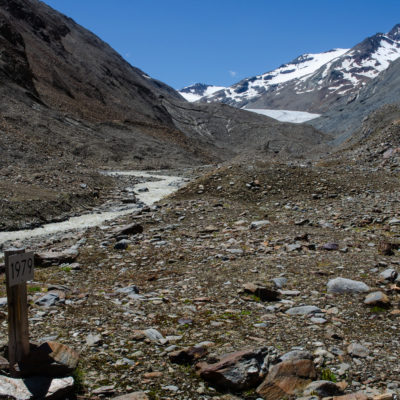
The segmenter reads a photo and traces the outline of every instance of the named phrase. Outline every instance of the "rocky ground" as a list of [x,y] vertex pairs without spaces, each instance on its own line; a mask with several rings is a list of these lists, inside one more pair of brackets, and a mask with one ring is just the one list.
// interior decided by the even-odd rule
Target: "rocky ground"
[[[304,350],[300,358],[305,362],[312,357],[315,371],[303,379],[336,381],[335,390],[324,392],[314,388],[294,396],[313,399],[346,393],[363,392],[352,398],[392,398],[400,393],[398,355],[400,344],[397,335],[399,327],[399,288],[396,283],[400,260],[400,221],[398,183],[399,169],[393,161],[387,169],[382,153],[375,163],[360,163],[333,159],[313,164],[268,163],[256,162],[237,165],[225,165],[210,171],[158,204],[84,233],[71,233],[30,245],[36,253],[72,250],[73,257],[59,259],[60,264],[36,268],[35,281],[29,284],[31,339],[39,342],[50,338],[69,345],[81,353],[78,375],[80,399],[93,399],[140,391],[151,399],[230,399],[283,398],[291,395],[274,397],[267,389],[257,389],[265,369],[291,350]],[[258,379],[241,385],[234,382],[243,360],[235,359],[231,381],[206,371],[222,355],[249,348],[251,361],[259,354],[269,354],[271,363],[255,369]],[[7,331],[6,310],[3,306],[1,329],[4,338]],[[127,231],[120,227],[135,223],[140,226]],[[334,280],[344,277],[353,281]],[[209,363],[196,366],[200,360]],[[0,297],[5,296],[4,285]]]

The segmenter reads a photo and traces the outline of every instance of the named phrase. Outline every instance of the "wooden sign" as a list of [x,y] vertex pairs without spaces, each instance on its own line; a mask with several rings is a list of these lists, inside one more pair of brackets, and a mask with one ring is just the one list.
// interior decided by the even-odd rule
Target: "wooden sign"
[[21,284],[28,281],[33,280],[34,276],[34,253],[22,253],[9,256],[8,261],[8,286],[13,286]]
[[8,326],[9,340],[8,351],[10,371],[13,376],[18,376],[19,372],[19,364],[24,358],[28,356],[30,350],[27,299],[27,292],[26,281],[33,278],[33,253],[25,253],[25,249],[12,249],[4,251],[5,257],[5,265],[8,308]]

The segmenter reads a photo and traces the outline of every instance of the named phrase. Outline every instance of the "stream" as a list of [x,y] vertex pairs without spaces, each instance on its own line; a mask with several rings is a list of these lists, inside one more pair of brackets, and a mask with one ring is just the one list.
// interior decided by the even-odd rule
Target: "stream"
[[135,212],[145,205],[149,206],[177,190],[184,185],[187,180],[181,177],[174,176],[160,175],[153,173],[141,171],[113,171],[111,172],[102,172],[106,175],[115,177],[117,180],[119,176],[130,176],[148,179],[158,179],[155,181],[150,181],[137,184],[133,187],[138,202],[129,205],[125,204],[122,205],[110,204],[108,209],[96,210],[90,213],[70,218],[66,221],[46,224],[40,227],[33,229],[4,232],[0,232],[0,245],[10,241],[19,241],[74,230],[82,230],[92,227],[101,225],[105,222],[116,218],[125,215]]

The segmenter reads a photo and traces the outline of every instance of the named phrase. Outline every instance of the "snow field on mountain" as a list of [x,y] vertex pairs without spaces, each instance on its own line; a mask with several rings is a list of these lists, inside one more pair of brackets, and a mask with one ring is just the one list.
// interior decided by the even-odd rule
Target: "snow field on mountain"
[[192,102],[198,101],[198,100],[204,96],[208,96],[213,94],[218,91],[226,88],[222,86],[209,86],[203,93],[203,94],[190,93],[184,92],[181,91],[180,93],[187,101]]
[[246,109],[244,110],[249,111],[270,117],[282,122],[298,123],[302,123],[319,117],[321,114],[316,114],[305,112],[300,111],[282,110],[260,109]]

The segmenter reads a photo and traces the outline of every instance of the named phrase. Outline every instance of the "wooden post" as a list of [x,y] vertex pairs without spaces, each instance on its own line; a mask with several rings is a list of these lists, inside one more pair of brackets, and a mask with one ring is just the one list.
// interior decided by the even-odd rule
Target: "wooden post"
[[9,261],[11,256],[25,253],[25,249],[11,249],[5,251],[5,266],[8,304],[8,331],[9,335],[8,354],[10,367],[10,371],[13,376],[18,376],[19,370],[18,363],[29,354],[30,347],[29,342],[28,308],[27,305],[27,291],[26,282],[10,286],[12,277],[10,275],[10,265]]

